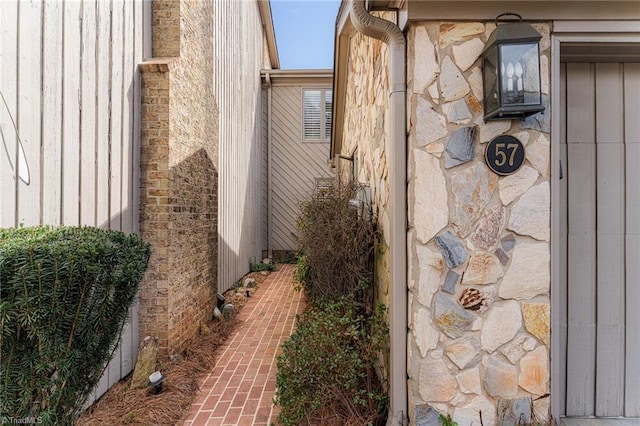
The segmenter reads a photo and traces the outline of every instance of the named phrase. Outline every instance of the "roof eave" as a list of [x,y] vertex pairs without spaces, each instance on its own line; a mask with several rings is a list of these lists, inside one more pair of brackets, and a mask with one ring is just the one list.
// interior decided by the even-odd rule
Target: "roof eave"
[[386,11],[391,10],[396,11],[403,8],[405,3],[408,0],[366,0],[366,6],[367,10],[372,11]]
[[344,126],[344,118],[347,80],[348,74],[349,44],[350,38],[355,30],[352,25],[349,17],[351,9],[351,1],[343,1],[339,9],[336,21],[336,25],[334,45],[333,98],[332,111],[332,132],[331,139],[330,162],[340,154],[342,146],[342,138]]
[[271,68],[276,69],[280,68],[276,39],[273,22],[270,4],[270,0],[257,0],[260,16],[265,33],[269,56],[269,59],[271,63]]
[[333,77],[333,71],[330,69],[297,69],[293,70],[289,69],[263,69],[261,71],[261,75],[264,79],[268,74],[272,87],[281,86],[316,85],[326,86],[330,84]]

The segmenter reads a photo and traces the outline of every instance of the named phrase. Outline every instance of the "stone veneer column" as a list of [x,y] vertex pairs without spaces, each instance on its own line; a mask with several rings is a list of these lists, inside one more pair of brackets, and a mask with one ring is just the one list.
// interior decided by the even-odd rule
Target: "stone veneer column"
[[[550,207],[549,138],[549,111],[522,120],[483,122],[481,62],[479,56],[495,25],[478,23],[428,23],[413,26],[409,31],[408,98],[410,119],[409,156],[409,347],[408,352],[410,415],[412,424],[439,424],[438,413],[449,413],[459,425],[480,424],[480,411],[484,425],[509,423],[509,416],[532,408],[538,422],[549,418]],[[499,134],[512,134],[526,146],[526,162],[514,175],[502,177],[493,174],[484,163],[484,144]],[[548,105],[549,83],[549,25],[535,24],[535,28],[542,34],[541,47],[542,84],[544,101]]]

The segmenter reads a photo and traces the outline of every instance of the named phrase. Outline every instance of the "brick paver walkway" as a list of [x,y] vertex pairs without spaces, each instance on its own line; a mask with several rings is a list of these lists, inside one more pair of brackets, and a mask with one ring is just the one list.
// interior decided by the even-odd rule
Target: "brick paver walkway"
[[290,335],[294,328],[295,315],[302,312],[305,303],[301,292],[293,290],[293,265],[278,265],[279,270],[270,274],[239,313],[237,318],[244,322],[229,338],[214,368],[202,383],[200,392],[184,422],[184,426],[221,425],[268,425],[276,419],[280,407],[273,405],[276,383],[276,374],[277,370],[275,357],[281,345]]

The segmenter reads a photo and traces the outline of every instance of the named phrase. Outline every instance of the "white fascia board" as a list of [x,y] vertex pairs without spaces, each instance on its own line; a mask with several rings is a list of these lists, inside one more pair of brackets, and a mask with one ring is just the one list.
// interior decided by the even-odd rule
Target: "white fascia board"
[[257,0],[259,11],[267,43],[271,67],[278,70],[280,67],[275,34],[270,4],[270,0]]
[[330,156],[330,160],[339,155],[342,147],[342,136],[344,125],[344,115],[346,95],[346,89],[348,78],[348,63],[349,57],[350,39],[355,30],[351,23],[350,16],[352,5],[351,1],[343,0],[340,7],[336,21],[336,25],[334,45],[334,67],[333,92],[332,130]]
[[541,0],[537,1],[527,0],[408,0],[409,21],[425,21],[462,20],[479,21],[494,20],[496,16],[507,11],[520,14],[524,20],[572,20],[599,20],[620,21],[640,19],[640,7],[638,7],[638,0]]
[[[634,21],[554,21],[553,25],[554,33],[635,33],[640,33],[640,20],[636,20]],[[640,14],[640,3],[638,3],[639,12]]]
[[333,70],[329,69],[290,70],[284,70],[280,69],[276,70],[267,69],[265,70],[261,70],[261,75],[263,78],[268,74],[270,78],[272,86],[319,86],[326,87],[332,85],[333,74]]

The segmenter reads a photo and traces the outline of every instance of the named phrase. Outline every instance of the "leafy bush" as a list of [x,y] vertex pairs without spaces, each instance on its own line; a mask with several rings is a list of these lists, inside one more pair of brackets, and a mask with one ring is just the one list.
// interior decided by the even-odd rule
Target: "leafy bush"
[[354,184],[339,183],[333,189],[315,193],[308,201],[302,203],[298,223],[298,241],[301,254],[296,270],[296,276],[313,302],[342,295],[356,296],[357,300],[370,304],[372,300],[372,286],[364,287],[359,284],[364,281],[373,283],[372,261],[377,235],[375,221],[371,214],[364,214],[352,203],[362,188]]
[[312,301],[309,311],[298,317],[296,330],[283,347],[282,355],[277,358],[278,368],[276,402],[282,407],[277,422],[286,426],[304,424],[314,425],[325,423],[351,425],[384,424],[388,404],[385,386],[377,379],[376,362],[380,353],[388,351],[388,332],[384,318],[384,308],[373,308],[373,256],[377,238],[375,218],[370,212],[369,205],[364,208],[354,201],[364,189],[354,184],[339,183],[336,187],[318,192],[302,204],[298,224],[299,253],[296,268],[296,278]]
[[265,263],[265,262],[260,261],[256,261],[255,258],[250,260],[249,264],[251,273],[252,272],[269,271],[275,271],[276,267],[274,263],[270,262]]
[[375,360],[378,352],[388,347],[387,330],[383,317],[383,310],[381,306],[371,316],[363,315],[361,304],[342,298],[323,307],[316,305],[297,318],[297,328],[288,341],[284,343],[282,355],[277,357],[277,387],[276,402],[282,407],[277,423],[287,426],[303,424],[321,424],[323,418],[331,417],[341,424],[380,424],[384,422],[388,403],[383,387],[377,379],[375,368]]
[[37,227],[16,229],[0,229],[0,332],[1,340],[0,381],[0,418],[36,419],[40,425],[73,424],[111,357],[143,276],[150,254],[150,246],[138,236],[86,227],[66,227],[58,228]]
[[452,418],[450,414],[447,414],[446,416],[442,414],[439,415],[439,421],[440,419],[442,425],[445,426],[458,426],[458,423],[452,420]]

